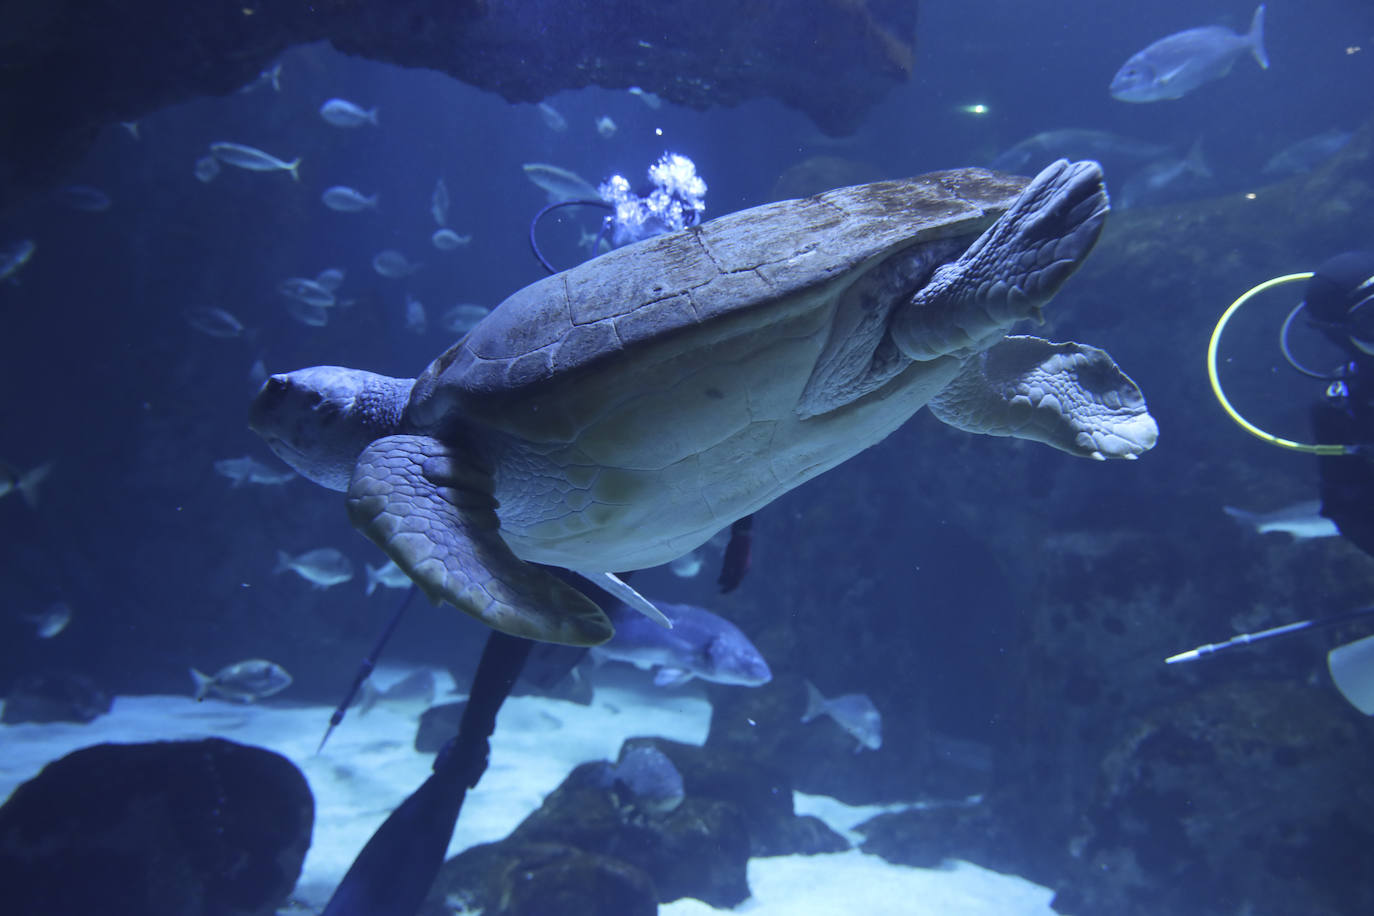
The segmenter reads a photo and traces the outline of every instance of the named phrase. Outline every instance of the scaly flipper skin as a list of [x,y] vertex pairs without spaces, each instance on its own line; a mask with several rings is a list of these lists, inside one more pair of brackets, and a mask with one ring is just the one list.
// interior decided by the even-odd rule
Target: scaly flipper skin
[[1109,458],[1135,458],[1155,445],[1158,430],[1138,386],[1101,349],[1075,343],[1053,343],[1031,336],[1012,336],[967,361],[962,372],[927,405],[941,421],[966,431],[1035,440],[1075,455],[1102,460]]
[[1099,164],[1089,161],[1070,163],[1061,159],[1043,170],[1023,191],[1012,206],[954,262],[940,267],[910,304],[896,312],[890,332],[895,343],[912,360],[926,360],[986,348],[1020,319],[1039,318],[1041,309],[1083,261],[1095,243],[1110,208]]
[[490,475],[455,448],[425,436],[397,435],[377,439],[360,455],[346,496],[351,522],[388,554],[434,602],[447,601],[491,627],[516,637],[577,646],[597,645],[609,639],[613,631],[609,620],[594,602],[543,569],[520,560],[501,539]]

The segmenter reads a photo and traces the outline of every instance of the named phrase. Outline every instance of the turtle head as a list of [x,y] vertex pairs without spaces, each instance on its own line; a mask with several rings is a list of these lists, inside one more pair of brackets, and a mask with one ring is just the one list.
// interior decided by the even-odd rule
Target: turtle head
[[371,442],[397,432],[414,380],[393,378],[365,371],[331,366],[319,366],[271,376],[263,383],[250,408],[250,428],[261,436],[276,455],[302,475],[327,488],[346,492],[358,457]]

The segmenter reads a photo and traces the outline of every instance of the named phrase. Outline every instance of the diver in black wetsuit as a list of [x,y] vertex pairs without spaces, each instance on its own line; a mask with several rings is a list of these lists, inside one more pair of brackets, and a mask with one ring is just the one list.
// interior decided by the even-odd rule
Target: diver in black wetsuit
[[1333,521],[1344,537],[1374,558],[1374,251],[1351,251],[1327,259],[1307,282],[1304,305],[1307,321],[1343,352],[1346,360],[1311,413],[1315,439],[1319,442],[1341,443],[1356,447],[1350,455],[1322,455],[1318,458],[1321,514]]

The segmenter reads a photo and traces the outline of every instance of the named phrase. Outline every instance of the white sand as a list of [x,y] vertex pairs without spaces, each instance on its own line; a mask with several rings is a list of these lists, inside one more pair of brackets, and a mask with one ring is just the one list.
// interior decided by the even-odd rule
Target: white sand
[[[213,736],[272,749],[294,761],[307,776],[317,804],[314,837],[296,893],[302,901],[321,907],[362,846],[391,810],[427,777],[433,756],[415,753],[412,744],[419,707],[383,703],[364,717],[352,710],[320,756],[314,753],[332,709],[264,704],[246,706],[214,700],[196,703],[186,696],[117,697],[112,712],[88,725],[63,724],[0,726],[0,799],[46,764],[78,748],[100,743],[191,739]],[[626,737],[650,735],[701,745],[708,730],[710,708],[702,696],[681,692],[652,695],[629,687],[600,684],[590,708],[555,700],[519,697],[508,700],[498,720],[489,768],[478,787],[468,794],[449,853],[506,836],[579,762],[614,758]],[[936,871],[895,866],[856,850],[840,854],[754,859],[747,870],[753,896],[732,912],[772,916],[823,916],[845,914],[924,916],[1054,916],[1048,905],[1053,892],[1017,877],[998,874],[961,862]],[[881,809],[848,807],[832,799],[797,794],[797,811],[818,815],[843,833]],[[665,916],[693,916],[726,912],[687,898],[659,908]],[[391,668],[377,675],[382,687],[408,672]],[[452,685],[446,674],[437,676],[444,687]]]

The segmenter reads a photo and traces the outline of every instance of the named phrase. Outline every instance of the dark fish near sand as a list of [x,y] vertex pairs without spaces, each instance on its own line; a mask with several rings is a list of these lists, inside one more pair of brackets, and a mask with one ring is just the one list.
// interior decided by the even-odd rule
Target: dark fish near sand
[[1264,5],[1260,4],[1255,11],[1249,32],[1243,35],[1221,26],[1195,28],[1173,34],[1153,43],[1127,60],[1110,83],[1111,96],[1129,102],[1148,102],[1180,98],[1204,84],[1226,76],[1240,56],[1250,53],[1262,68],[1268,69],[1269,63],[1263,44]]

